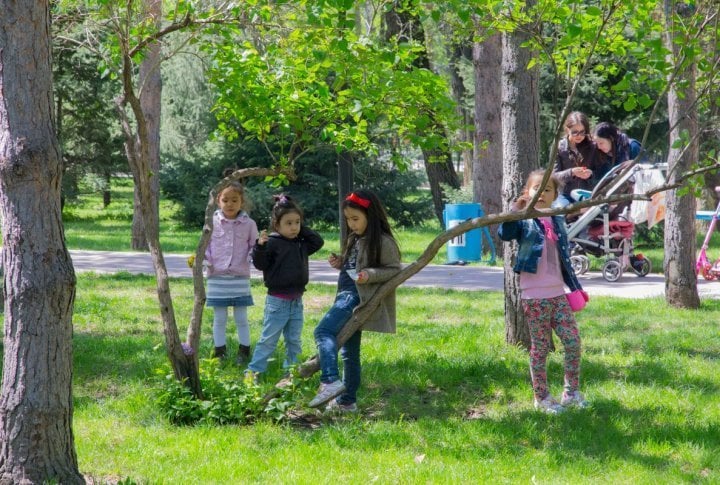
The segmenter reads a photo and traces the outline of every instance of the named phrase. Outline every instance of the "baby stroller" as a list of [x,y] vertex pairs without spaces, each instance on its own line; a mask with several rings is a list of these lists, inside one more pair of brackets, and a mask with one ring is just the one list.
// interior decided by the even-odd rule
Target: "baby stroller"
[[[591,265],[589,255],[606,258],[602,268],[602,275],[607,282],[616,282],[629,267],[638,277],[645,277],[652,269],[651,261],[640,254],[634,254],[632,239],[635,225],[628,216],[631,201],[613,205],[605,204],[591,207],[568,225],[568,236],[572,246],[571,261],[574,271],[579,275],[586,273]],[[611,169],[600,181],[592,192],[586,195],[592,198],[629,193],[633,190],[634,176],[638,171],[658,168],[654,165],[626,162]]]

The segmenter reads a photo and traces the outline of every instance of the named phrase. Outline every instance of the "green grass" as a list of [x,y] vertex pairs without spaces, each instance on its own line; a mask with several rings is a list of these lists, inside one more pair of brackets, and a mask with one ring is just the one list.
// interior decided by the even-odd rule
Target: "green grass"
[[[720,319],[720,301],[706,300],[698,311],[669,309],[661,299],[626,300],[597,297],[578,315],[583,341],[582,388],[594,407],[553,417],[533,412],[526,352],[505,344],[502,294],[399,288],[397,336],[366,333],[363,337],[363,384],[359,394],[360,416],[332,418],[318,416],[301,405],[310,399],[318,377],[311,377],[307,390],[297,397],[299,418],[281,426],[263,421],[247,426],[174,427],[164,420],[152,400],[160,378],[156,370],[167,366],[153,278],[124,274],[109,276],[79,274],[74,323],[74,430],[80,470],[91,478],[110,481],[127,477],[138,483],[462,483],[718,483],[720,475],[720,337],[713,324]],[[304,350],[307,355],[313,352],[312,329],[330,304],[334,287],[311,284],[305,298]],[[175,279],[171,282],[181,335],[185,332],[192,306],[192,287],[189,279]],[[252,282],[256,304],[249,312],[253,344],[258,339],[265,293],[256,281]],[[549,379],[553,394],[561,392],[562,355],[560,351],[549,358]],[[211,353],[211,311],[205,311],[201,355]],[[282,372],[275,360],[263,385],[269,389]],[[240,378],[241,371],[228,363],[221,371]]]

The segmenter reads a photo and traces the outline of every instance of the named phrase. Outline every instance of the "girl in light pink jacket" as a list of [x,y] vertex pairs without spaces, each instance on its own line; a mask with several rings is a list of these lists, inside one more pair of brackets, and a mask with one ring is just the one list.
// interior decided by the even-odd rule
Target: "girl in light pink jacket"
[[213,329],[214,351],[213,356],[223,360],[226,356],[226,330],[228,314],[228,307],[232,307],[236,324],[239,347],[236,363],[240,365],[250,359],[250,338],[247,314],[247,306],[254,305],[250,289],[250,252],[258,237],[257,225],[243,209],[246,205],[244,188],[240,183],[233,181],[220,192],[217,198],[218,209],[213,216],[213,230],[211,240],[205,254],[207,265],[207,294],[206,305],[214,309]]

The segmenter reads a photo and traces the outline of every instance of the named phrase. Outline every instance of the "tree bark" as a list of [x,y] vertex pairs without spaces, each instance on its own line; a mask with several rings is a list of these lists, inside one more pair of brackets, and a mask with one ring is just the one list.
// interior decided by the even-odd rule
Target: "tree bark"
[[[472,175],[474,199],[481,204],[485,213],[500,213],[503,208],[501,191],[503,175],[503,153],[501,115],[501,92],[502,37],[496,34],[473,44],[473,61],[475,80],[475,112],[474,119],[475,127],[473,149],[473,167]],[[504,247],[495,230],[491,232],[496,249]],[[483,32],[479,30],[478,35],[482,36]]]
[[[503,170],[502,197],[505,210],[509,210],[512,201],[519,195],[529,172],[538,166],[538,158],[540,151],[539,126],[539,102],[537,69],[530,70],[526,69],[532,53],[521,46],[526,40],[526,33],[517,32],[502,35],[502,105],[501,110],[503,150]],[[505,279],[505,326],[507,344],[522,345],[529,349],[530,345],[529,331],[520,304],[518,276],[513,272],[513,258],[504,257]],[[504,243],[504,255],[513,254],[515,247],[510,243]]]
[[35,0],[0,1],[0,166],[0,197],[2,220],[5,313],[4,322],[2,395],[0,401],[0,483],[84,483],[78,467],[72,432],[72,318],[76,281],[71,259],[64,242],[60,203],[61,163],[59,146],[54,129],[50,40],[50,17],[48,3]]
[[[700,304],[695,267],[695,243],[696,239],[695,216],[695,198],[690,192],[682,196],[676,188],[666,193],[666,211],[664,241],[665,294],[667,303],[672,306],[684,308],[698,308]],[[680,174],[688,170],[698,158],[699,148],[696,135],[698,131],[696,110],[695,71],[692,61],[675,80],[670,78],[671,85],[668,91],[668,116],[671,129],[669,143],[668,162],[669,181],[673,182]],[[674,0],[665,0],[666,23],[665,38],[665,45],[669,52],[668,56],[671,66],[678,66],[682,61],[682,43],[677,42],[679,26],[675,26]],[[689,145],[674,146],[685,130],[689,137]]]
[[[159,182],[160,160],[160,134],[162,83],[160,64],[161,60],[161,45],[158,41],[148,45],[145,56],[139,67],[139,96],[141,108],[147,124],[149,165],[150,169],[150,201],[151,207],[159,221],[159,200],[160,186]],[[136,250],[147,250],[148,246],[145,235],[144,221],[140,205],[142,202],[137,185],[134,192],[134,207],[132,227],[132,248]],[[144,0],[146,15],[152,23],[159,27],[162,19],[162,3],[158,0]]]

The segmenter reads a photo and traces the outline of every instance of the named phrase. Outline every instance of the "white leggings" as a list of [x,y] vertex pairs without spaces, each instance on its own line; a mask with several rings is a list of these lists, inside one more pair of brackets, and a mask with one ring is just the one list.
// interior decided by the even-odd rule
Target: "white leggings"
[[[213,338],[215,347],[220,347],[226,345],[226,330],[228,315],[228,307],[214,307],[213,332]],[[233,311],[237,332],[238,341],[240,345],[246,346],[250,346],[250,337],[246,306],[234,306]]]

